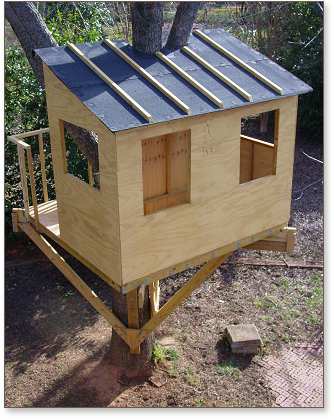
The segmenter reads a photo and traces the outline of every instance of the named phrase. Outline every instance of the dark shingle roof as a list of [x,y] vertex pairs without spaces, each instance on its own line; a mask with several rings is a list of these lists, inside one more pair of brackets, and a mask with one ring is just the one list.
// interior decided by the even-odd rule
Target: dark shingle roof
[[[191,35],[188,46],[195,52],[252,95],[254,103],[307,93],[312,90],[309,86],[281,67],[258,52],[252,49],[222,29],[203,31],[210,37],[282,88],[283,95],[277,93],[197,36]],[[36,52],[52,71],[64,84],[74,94],[111,130],[115,132],[148,124],[146,120],[134,110],[67,47],[52,47],[36,50]],[[83,53],[147,111],[151,114],[155,123],[186,117],[188,115],[171,101],[107,46],[103,42],[99,43],[76,45]],[[190,107],[192,116],[216,111],[223,112],[220,108],[179,76],[169,67],[154,56],[148,56],[137,52],[127,43],[117,40],[115,44],[186,104]],[[184,52],[179,50],[164,54],[224,102],[224,110],[248,105],[250,102],[187,56]]]

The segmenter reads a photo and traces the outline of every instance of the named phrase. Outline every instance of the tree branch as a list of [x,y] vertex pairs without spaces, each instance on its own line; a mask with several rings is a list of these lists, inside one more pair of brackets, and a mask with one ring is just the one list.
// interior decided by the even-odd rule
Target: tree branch
[[169,35],[166,45],[166,48],[172,50],[178,49],[186,45],[188,41],[197,12],[201,5],[201,2],[180,2],[177,9]]
[[[7,2],[5,4],[5,15],[17,37],[40,84],[44,89],[44,79],[42,61],[39,56],[34,53],[34,49],[50,47],[53,47],[58,45],[52,36],[41,16],[32,2]],[[65,126],[80,150],[92,164],[94,172],[98,172],[98,144],[96,138],[88,131],[67,122],[66,121]]]

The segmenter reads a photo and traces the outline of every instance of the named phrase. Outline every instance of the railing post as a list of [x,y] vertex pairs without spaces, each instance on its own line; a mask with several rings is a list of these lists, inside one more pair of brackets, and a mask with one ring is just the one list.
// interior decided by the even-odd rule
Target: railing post
[[19,165],[21,182],[23,194],[23,198],[25,213],[26,219],[30,218],[29,217],[29,197],[27,181],[26,166],[25,156],[25,152],[24,147],[18,144],[17,145],[18,155],[19,161]]
[[32,198],[32,202],[34,210],[34,216],[36,229],[38,230],[39,225],[39,221],[38,208],[36,192],[35,181],[33,166],[33,162],[31,149],[30,145],[27,149],[28,166],[30,181],[31,194]]
[[38,136],[39,148],[39,156],[41,168],[41,176],[42,180],[43,194],[44,200],[46,203],[49,199],[48,197],[47,180],[46,175],[45,160],[45,156],[43,138],[43,134],[39,132]]

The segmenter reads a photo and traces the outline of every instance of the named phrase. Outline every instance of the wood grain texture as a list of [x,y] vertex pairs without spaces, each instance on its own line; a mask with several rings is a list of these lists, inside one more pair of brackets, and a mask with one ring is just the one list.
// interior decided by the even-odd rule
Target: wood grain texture
[[[251,104],[242,108],[212,114],[196,118],[190,117],[186,119],[149,127],[144,130],[129,130],[116,134],[118,167],[118,177],[123,288],[139,279],[154,278],[156,272],[161,274],[171,271],[173,267],[227,245],[277,226],[287,224],[290,214],[291,188],[297,105],[297,97],[291,97],[259,104]],[[191,203],[167,209],[145,216],[142,205],[143,189],[142,162],[142,139],[169,134],[186,129],[191,129]],[[241,118],[253,114],[275,110],[280,109],[280,122],[278,132],[277,163],[276,175],[270,175],[240,184],[240,130]]]
[[190,149],[191,145],[190,130],[180,131],[175,133],[143,140],[142,143],[142,159],[144,214],[147,215],[163,209],[177,205],[186,203],[190,201]]
[[[63,84],[60,80],[56,78],[48,68],[44,66],[51,143],[56,193],[58,205],[59,228],[61,241],[82,256],[101,271],[116,284],[121,284],[121,267],[119,233],[118,199],[115,137]],[[90,131],[94,131],[98,136],[99,140],[100,190],[96,189],[67,172],[63,136],[63,121],[69,122]]]

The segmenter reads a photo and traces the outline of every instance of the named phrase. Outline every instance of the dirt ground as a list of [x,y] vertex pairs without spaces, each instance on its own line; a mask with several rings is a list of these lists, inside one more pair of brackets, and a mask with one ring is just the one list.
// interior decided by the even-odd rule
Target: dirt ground
[[[151,380],[134,385],[125,384],[108,361],[108,354],[111,331],[108,325],[73,289],[53,266],[45,260],[40,252],[24,240],[8,247],[6,252],[5,369],[5,399],[7,407],[268,407],[275,406],[276,396],[268,380],[264,359],[272,356],[279,359],[281,352],[303,343],[322,343],[322,287],[323,281],[321,264],[323,257],[323,191],[321,181],[301,193],[301,189],[322,178],[323,166],[306,157],[303,152],[322,160],[322,146],[297,142],[291,224],[298,228],[298,244],[293,256],[270,252],[238,251],[227,264],[222,266],[179,308],[159,328],[156,335],[164,356],[158,365]],[[264,342],[263,352],[253,358],[233,357],[223,339],[225,325],[234,323],[255,323]],[[95,290],[108,302],[108,287],[72,258],[70,263]],[[194,273],[194,268],[162,282],[162,301],[166,299]],[[263,266],[242,264],[244,257],[251,258],[253,263],[268,260],[272,262],[304,261],[317,266],[314,268],[290,268],[286,266]],[[321,353],[313,357],[322,363]]]

